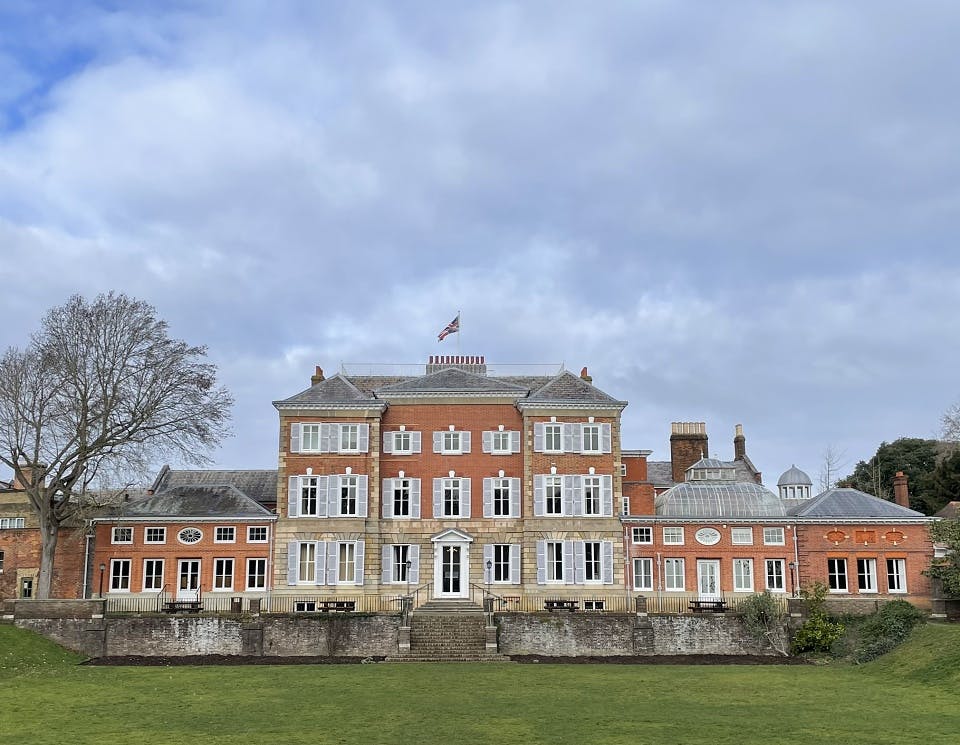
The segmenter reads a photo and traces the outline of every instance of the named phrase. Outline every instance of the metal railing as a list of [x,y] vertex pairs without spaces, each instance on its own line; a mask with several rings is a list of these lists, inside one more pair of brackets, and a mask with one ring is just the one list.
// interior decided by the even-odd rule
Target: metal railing
[[[433,583],[425,583],[405,593],[389,594],[343,594],[251,595],[224,593],[207,593],[199,597],[200,612],[212,614],[239,614],[243,613],[286,614],[311,613],[330,608],[335,604],[343,604],[354,612],[393,615],[402,615],[404,624],[409,624],[409,614],[432,599]],[[602,613],[634,613],[642,609],[650,615],[689,615],[694,613],[691,602],[702,598],[692,593],[654,593],[647,595],[605,594],[523,594],[495,593],[485,586],[471,583],[468,598],[489,613],[514,612],[528,613],[567,610]],[[105,598],[107,614],[162,614],[166,603],[176,598],[165,589],[160,592],[133,596],[109,595]],[[726,603],[726,613],[736,612],[740,603],[749,598],[749,594],[731,594],[719,597]],[[774,599],[786,613],[788,597],[775,595]]]
[[[642,602],[645,601],[646,611],[649,615],[691,615],[696,614],[691,603],[702,599],[700,595],[689,593],[640,595],[635,598],[635,609],[639,608]],[[741,603],[753,595],[750,594],[722,594],[717,599],[726,602],[726,613],[736,613]],[[773,598],[782,612],[787,613],[787,596],[774,595]]]

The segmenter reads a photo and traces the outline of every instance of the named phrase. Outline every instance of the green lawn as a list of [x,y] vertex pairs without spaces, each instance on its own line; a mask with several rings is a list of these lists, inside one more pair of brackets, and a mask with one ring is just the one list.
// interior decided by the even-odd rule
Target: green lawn
[[117,668],[76,666],[77,658],[26,632],[0,625],[0,743],[33,744],[218,743],[397,743],[469,745],[473,743],[577,743],[791,745],[810,744],[954,743],[960,731],[960,627],[931,625],[918,629],[906,645],[885,658],[861,667],[831,666],[728,667],[580,665],[366,665],[340,666]]

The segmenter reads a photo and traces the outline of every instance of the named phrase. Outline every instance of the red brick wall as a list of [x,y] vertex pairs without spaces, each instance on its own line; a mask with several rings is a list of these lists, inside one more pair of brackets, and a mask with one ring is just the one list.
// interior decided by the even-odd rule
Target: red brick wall
[[832,558],[846,558],[848,595],[860,595],[857,580],[857,558],[876,558],[878,592],[868,594],[872,597],[877,596],[904,597],[903,593],[889,593],[887,588],[886,559],[906,559],[906,596],[912,601],[929,597],[931,590],[929,579],[921,573],[929,566],[934,551],[926,524],[873,525],[867,524],[798,525],[798,544],[801,584],[805,585],[817,581],[828,584],[827,559]]
[[[720,561],[720,590],[725,593],[734,593],[733,559],[753,559],[754,591],[763,591],[765,584],[765,559],[784,559],[784,576],[785,592],[789,594],[793,591],[788,563],[793,562],[793,533],[788,523],[753,525],[738,523],[707,522],[701,523],[661,523],[645,522],[641,520],[625,522],[625,537],[630,559],[637,557],[653,558],[655,589],[662,587],[662,558],[684,558],[685,592],[694,594],[698,592],[697,559]],[[733,545],[731,537],[731,527],[753,527],[753,545]],[[763,527],[784,527],[785,545],[764,545],[763,540]],[[633,526],[647,526],[653,528],[653,544],[632,544],[632,530]],[[684,545],[676,545],[663,543],[663,527],[684,527]],[[703,545],[697,542],[695,535],[700,528],[713,528],[720,533],[720,541],[712,546]],[[631,560],[628,575],[629,587],[633,587],[632,564]],[[661,567],[656,566],[657,553],[661,559]]]
[[[148,559],[164,559],[164,581],[170,594],[176,591],[179,559],[201,559],[200,587],[203,594],[213,592],[214,558],[234,558],[234,570],[233,593],[245,590],[247,558],[270,558],[270,543],[247,543],[247,526],[251,524],[264,525],[264,523],[249,523],[226,520],[214,523],[183,521],[168,523],[141,523],[126,521],[119,523],[97,523],[93,564],[92,593],[99,592],[99,567],[101,563],[105,565],[103,584],[104,595],[110,595],[111,559],[131,559],[131,593],[143,592],[143,560]],[[117,524],[134,529],[133,544],[111,544],[112,527]],[[177,538],[178,531],[187,526],[199,528],[204,536],[197,544],[183,545]],[[144,529],[148,527],[167,527],[166,543],[162,544],[145,544]],[[218,525],[236,527],[236,543],[214,543],[215,529]]]
[[[619,438],[618,420],[616,416],[594,416],[594,424],[611,424],[611,439],[614,452],[601,454],[589,455],[575,453],[571,454],[558,454],[531,452],[531,469],[533,474],[549,474],[552,466],[556,466],[558,474],[587,474],[590,467],[594,467],[596,474],[615,474],[619,479],[619,472],[616,467],[617,445]],[[588,418],[583,415],[577,416],[556,416],[555,422],[586,423]],[[535,422],[552,422],[552,416],[529,416],[527,421],[531,429],[530,436],[534,436],[531,431]],[[615,505],[615,513],[619,505]]]
[[[408,478],[421,478],[421,513],[425,518],[431,516],[432,479],[445,476],[453,469],[457,477],[471,478],[471,516],[478,517],[483,515],[482,490],[482,478],[497,476],[500,469],[506,478],[523,478],[523,462],[522,443],[520,453],[509,455],[492,455],[482,451],[482,432],[496,431],[501,423],[506,431],[522,431],[522,418],[513,404],[486,404],[412,405],[396,404],[390,406],[384,414],[381,425],[381,449],[383,432],[399,430],[400,425],[405,425],[407,431],[421,431],[422,453],[406,456],[381,454],[379,478],[395,478],[402,469]],[[432,435],[434,431],[448,431],[451,424],[457,431],[471,431],[471,453],[462,455],[444,455],[433,453]]]
[[[41,539],[38,527],[10,530],[0,530],[0,550],[4,555],[3,572],[0,576],[0,598],[15,598],[20,596],[18,576],[32,575],[34,579],[34,597],[36,597],[36,576],[39,571],[41,551]],[[81,598],[83,576],[82,568],[85,546],[83,530],[66,528],[60,531],[55,557],[51,593],[55,598]]]

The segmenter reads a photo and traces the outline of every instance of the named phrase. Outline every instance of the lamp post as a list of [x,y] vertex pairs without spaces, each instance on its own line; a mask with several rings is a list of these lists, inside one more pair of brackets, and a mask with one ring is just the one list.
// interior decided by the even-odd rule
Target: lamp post
[[409,610],[412,603],[412,599],[410,596],[410,572],[412,564],[412,560],[408,559],[405,562],[406,595],[404,603],[406,607],[406,615],[409,615]]
[[492,560],[487,560],[485,565],[486,567],[486,587],[485,610],[492,613],[492,599],[490,596],[491,572],[492,566]]
[[104,574],[106,567],[105,563],[100,563],[99,568],[100,573],[99,580],[99,588],[98,597],[102,598],[103,594],[103,588]]
[[788,565],[790,570],[792,593],[793,597],[797,597],[797,590],[795,576],[796,563],[791,561]]

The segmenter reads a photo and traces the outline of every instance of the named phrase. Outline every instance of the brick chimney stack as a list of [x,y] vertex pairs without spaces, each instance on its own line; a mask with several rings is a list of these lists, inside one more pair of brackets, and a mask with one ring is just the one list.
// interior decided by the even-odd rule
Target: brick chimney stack
[[[24,490],[29,482],[33,481],[34,466],[23,463],[22,462],[19,467],[22,474],[23,478],[18,477],[15,469],[14,474],[14,478],[12,486],[14,490]],[[37,469],[42,471],[45,467],[42,465],[38,465]]]
[[592,384],[593,380],[592,376],[589,376],[588,369],[585,365],[580,372],[580,378],[586,382]]
[[686,471],[690,466],[709,453],[708,440],[705,422],[673,422],[671,426],[671,435],[670,439],[671,449],[672,479],[676,483],[684,482]]
[[311,385],[315,385],[325,379],[323,370],[320,366],[316,366],[315,374],[311,376]]
[[893,479],[894,499],[895,503],[906,508],[910,508],[908,489],[908,477],[901,471],[897,471]]
[[734,448],[734,460],[743,460],[746,456],[745,437],[743,433],[743,428],[742,424],[737,424],[735,427]]

